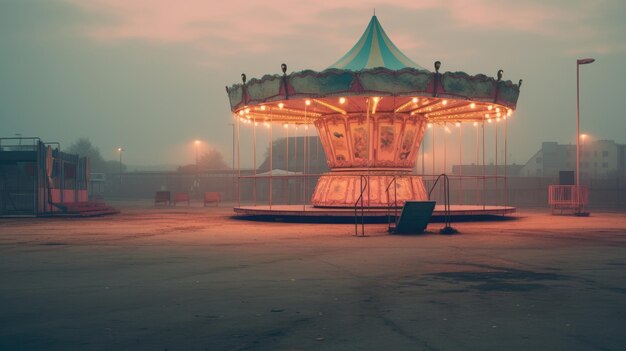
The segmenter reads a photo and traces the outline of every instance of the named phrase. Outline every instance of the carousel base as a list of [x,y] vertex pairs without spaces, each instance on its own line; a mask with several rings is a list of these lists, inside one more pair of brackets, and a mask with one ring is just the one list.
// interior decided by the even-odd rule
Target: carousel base
[[[355,208],[322,208],[309,205],[259,205],[257,206],[244,206],[234,207],[234,211],[236,216],[248,219],[291,219],[295,221],[299,221],[308,222],[313,220],[317,221],[321,219],[332,220],[346,220],[350,219],[354,222],[355,212]],[[510,216],[516,212],[516,208],[509,206],[456,205],[450,205],[450,214],[455,221],[482,221],[492,219],[500,219],[503,217]],[[388,215],[393,216],[394,210],[389,211],[387,208],[365,208],[363,211],[363,216],[375,220],[386,220]],[[431,222],[437,222],[442,220],[446,215],[445,210],[443,205],[437,205],[434,210],[431,218]],[[357,215],[361,216],[361,210],[359,207]],[[402,209],[398,208],[398,215]]]

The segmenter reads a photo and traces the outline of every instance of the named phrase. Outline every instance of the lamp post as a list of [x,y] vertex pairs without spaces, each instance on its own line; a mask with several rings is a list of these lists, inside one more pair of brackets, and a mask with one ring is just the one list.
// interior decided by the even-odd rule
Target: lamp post
[[194,189],[197,194],[199,191],[199,161],[198,150],[201,143],[201,141],[200,140],[196,140],[194,141],[195,149],[195,174]]
[[232,194],[233,202],[235,199],[235,169],[234,171],[235,163],[235,123],[229,123],[229,124],[232,128],[232,159],[231,176]]
[[586,58],[584,59],[577,59],[576,76],[576,87],[577,91],[576,102],[576,136],[577,134],[576,143],[576,188],[577,198],[576,202],[577,208],[577,214],[582,214],[581,202],[580,195],[580,141],[581,137],[580,132],[580,111],[579,102],[580,98],[579,87],[579,66],[585,64],[591,64],[596,60],[592,58]]
[[119,183],[121,186],[122,182],[122,155],[125,150],[121,147],[118,147],[117,150],[119,154]]

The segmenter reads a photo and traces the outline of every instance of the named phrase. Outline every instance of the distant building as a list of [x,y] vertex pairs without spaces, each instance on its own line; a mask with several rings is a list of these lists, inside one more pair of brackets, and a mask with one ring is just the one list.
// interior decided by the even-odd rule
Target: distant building
[[[280,139],[273,141],[272,160],[272,169],[276,170],[278,169],[299,172],[303,172],[305,159],[307,164],[307,173],[312,174],[316,174],[323,173],[328,171],[326,156],[318,136],[298,136],[288,138],[288,146],[285,138]],[[265,159],[258,168],[258,172],[266,172],[270,171],[270,167],[269,150],[267,150]]]
[[[626,177],[626,162],[625,155],[626,145],[618,144],[611,140],[599,140],[581,144],[580,170],[582,178],[595,178]],[[558,177],[560,171],[575,171],[576,167],[576,145],[565,145],[554,142],[543,142],[542,147],[524,166],[521,171],[521,176],[538,177]]]
[[525,166],[516,164],[502,165],[498,165],[497,167],[493,164],[478,165],[474,164],[467,165],[452,165],[452,174],[455,175],[471,176],[494,175],[496,174],[501,176],[505,174],[505,168],[506,170],[506,175],[508,176],[515,177],[520,176],[521,169]]

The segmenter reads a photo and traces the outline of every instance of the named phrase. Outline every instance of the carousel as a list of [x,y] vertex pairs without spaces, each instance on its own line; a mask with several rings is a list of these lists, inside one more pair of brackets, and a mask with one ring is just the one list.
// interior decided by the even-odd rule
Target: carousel
[[[374,14],[363,34],[351,50],[328,68],[320,72],[310,70],[288,73],[286,64],[281,65],[282,73],[249,80],[242,73],[242,82],[226,88],[237,129],[242,125],[248,124],[271,126],[301,126],[303,131],[314,125],[330,171],[315,177],[316,182],[312,194],[298,204],[275,204],[269,196],[269,203],[259,204],[256,200],[256,185],[254,205],[242,205],[239,194],[235,213],[243,215],[334,215],[349,214],[355,207],[366,208],[370,215],[384,215],[384,210],[390,207],[400,207],[408,200],[428,200],[431,190],[425,184],[425,177],[436,177],[434,165],[430,175],[425,174],[423,150],[421,175],[417,170],[416,165],[426,132],[434,127],[458,126],[469,123],[478,129],[483,127],[483,167],[484,163],[484,133],[485,123],[505,121],[511,117],[516,107],[521,81],[517,84],[502,80],[502,70],[493,78],[481,74],[472,76],[463,72],[439,72],[441,63],[436,61],[432,72],[418,65],[400,51],[389,38]],[[460,214],[475,214],[480,213],[503,214],[514,212],[514,208],[505,204],[489,205],[484,202],[471,205],[457,204],[451,207]],[[295,176],[307,178],[306,166]],[[272,177],[271,165],[269,172],[261,177]]]

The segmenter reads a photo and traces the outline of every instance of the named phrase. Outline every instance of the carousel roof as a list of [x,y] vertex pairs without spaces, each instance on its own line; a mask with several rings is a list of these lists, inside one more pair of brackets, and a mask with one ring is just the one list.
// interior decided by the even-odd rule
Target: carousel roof
[[346,53],[342,58],[329,67],[354,71],[373,68],[382,67],[394,70],[410,67],[418,69],[424,69],[410,59],[397,48],[387,35],[381,25],[375,14],[371,19],[365,31],[361,37],[351,50]]
[[439,72],[440,63],[435,61],[435,72],[423,69],[401,53],[389,39],[374,15],[360,40],[343,58],[326,70],[319,72],[307,70],[287,74],[287,66],[282,64],[283,74],[266,75],[259,79],[255,78],[248,81],[242,73],[243,84],[235,84],[226,88],[230,101],[231,111],[249,120],[270,122],[303,123],[307,124],[316,119],[332,115],[370,112],[420,115],[432,122],[461,121],[480,121],[510,115],[516,107],[521,85],[502,80],[502,71],[498,71],[497,79],[480,74],[472,75],[462,72]]

